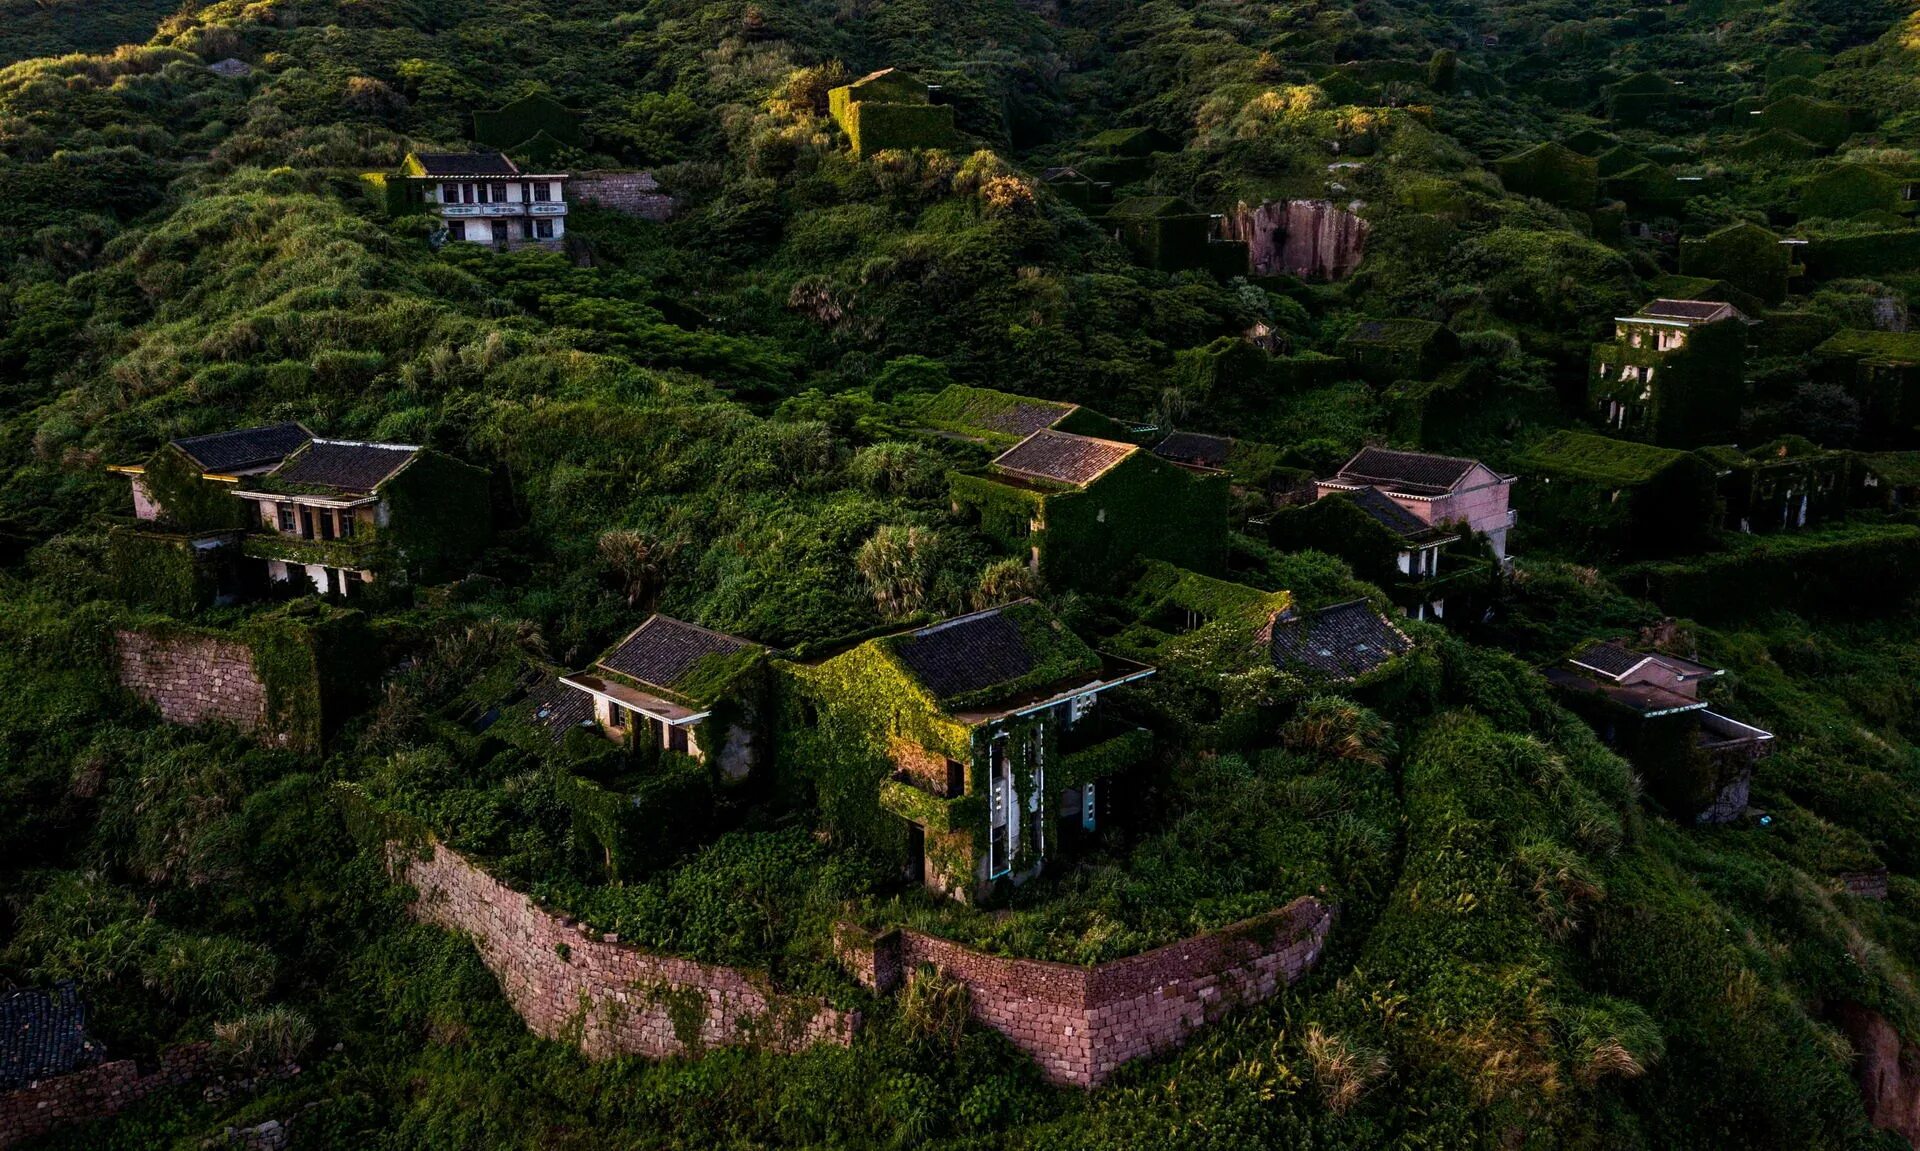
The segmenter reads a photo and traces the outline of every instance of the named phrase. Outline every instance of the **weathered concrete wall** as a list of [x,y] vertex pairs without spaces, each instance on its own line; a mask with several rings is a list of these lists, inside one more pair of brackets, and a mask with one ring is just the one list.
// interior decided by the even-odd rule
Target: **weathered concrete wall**
[[267,699],[265,689],[255,670],[251,652],[245,644],[215,637],[189,634],[160,634],[122,629],[116,632],[119,675],[122,686],[156,707],[168,722],[185,725],[220,721],[257,734],[267,730]]
[[1841,1003],[1834,1014],[1854,1049],[1854,1076],[1871,1122],[1877,1128],[1894,1131],[1916,1147],[1920,1147],[1920,1049],[1905,1041],[1885,1017],[1859,1004]]
[[1317,962],[1335,912],[1312,897],[1304,897],[1270,914],[1135,956],[1091,968],[985,954],[942,939],[903,929],[874,937],[847,925],[842,928],[839,951],[850,974],[878,991],[890,990],[915,968],[927,964],[969,988],[972,1013],[1036,1059],[1052,1082],[1083,1087],[1098,1086],[1127,1061],[1181,1046],[1192,1032],[1237,1006],[1261,1002],[1299,978]]
[[1221,237],[1248,243],[1252,272],[1257,275],[1291,275],[1310,280],[1338,281],[1352,274],[1364,257],[1370,225],[1353,211],[1324,200],[1267,201],[1254,208],[1242,202],[1223,216],[1218,229]]
[[395,873],[421,893],[413,909],[417,919],[468,935],[531,1031],[547,1039],[576,1041],[590,1058],[635,1054],[656,1057],[692,1055],[707,1047],[744,1045],[789,1053],[820,1042],[849,1045],[859,1025],[859,1013],[838,1011],[813,998],[779,994],[758,973],[650,954],[541,908],[531,898],[504,885],[455,852],[437,843],[425,859],[396,848]]
[[673,198],[664,191],[649,171],[589,171],[574,174],[567,185],[567,196],[572,202],[589,203],[610,210],[650,220],[665,221],[671,217],[674,206]]
[[143,1075],[133,1060],[112,1061],[46,1080],[0,1095],[0,1148],[10,1147],[76,1122],[109,1117],[153,1092],[194,1082],[207,1074],[211,1064],[210,1048],[205,1044],[190,1044],[165,1052],[158,1067]]

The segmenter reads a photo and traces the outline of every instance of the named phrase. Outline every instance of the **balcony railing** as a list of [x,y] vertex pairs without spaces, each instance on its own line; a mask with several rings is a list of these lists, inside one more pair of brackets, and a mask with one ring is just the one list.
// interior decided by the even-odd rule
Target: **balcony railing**
[[242,548],[244,554],[256,558],[353,570],[369,570],[377,564],[378,547],[372,538],[339,540],[306,539],[298,536],[273,533],[257,533],[246,536]]
[[448,204],[434,205],[444,218],[501,218],[531,215],[538,216],[561,216],[567,214],[567,205],[563,202],[507,202],[503,203]]

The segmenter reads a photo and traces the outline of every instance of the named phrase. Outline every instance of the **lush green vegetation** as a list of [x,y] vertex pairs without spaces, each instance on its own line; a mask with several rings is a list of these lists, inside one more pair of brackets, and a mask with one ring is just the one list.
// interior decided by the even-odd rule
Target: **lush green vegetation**
[[[1759,538],[1723,533],[1717,472],[1738,455],[1668,451],[1585,428],[1591,346],[1655,293],[1736,295],[1755,320],[1737,431],[1745,448],[1795,432],[1831,449],[1920,447],[1905,399],[1920,245],[1897,197],[1920,163],[1920,25],[1889,0],[1727,2],[1327,0],[1247,5],[630,0],[0,0],[0,612],[0,989],[77,980],[110,1051],[140,1056],[208,1037],[237,1072],[295,1059],[303,1071],[216,1099],[182,1089],[36,1148],[196,1147],[227,1127],[293,1117],[296,1147],[1886,1148],[1856,1088],[1842,1009],[1871,1012],[1920,1044],[1920,666],[1914,515],[1869,491],[1843,523]],[[779,773],[732,782],[678,752],[634,752],[530,722],[527,685],[592,659],[654,608],[812,660],[903,625],[1033,595],[1089,645],[1162,665],[1123,705],[1154,737],[1111,824],[1061,866],[981,909],[905,885],[864,804],[851,814]],[[1152,444],[1171,429],[1232,435],[1236,522],[1372,441],[1473,456],[1525,477],[1518,564],[1480,611],[1410,628],[1417,653],[1341,692],[1278,672],[1256,637],[1275,611],[1371,598],[1393,555],[1274,550],[1262,520],[1227,542],[1151,493],[1126,499],[1116,558],[1039,578],[1024,561],[1032,498],[997,484],[986,524],[954,514],[952,487],[1010,444],[1019,395],[1055,406],[1067,430]],[[428,832],[591,926],[666,952],[746,967],[867,1014],[852,1048],[597,1064],[527,1033],[466,941],[412,924],[370,841]],[[833,923],[908,924],[1005,953],[1092,964],[1234,922],[1308,893],[1341,908],[1317,973],[1091,1093],[1060,1092],[932,979],[895,1001],[867,997],[832,960]],[[477,468],[422,487],[406,512],[447,567],[342,612],[305,602],[225,605],[185,551],[129,531],[125,476],[169,438],[293,418],[327,436],[418,443]],[[1777,733],[1746,820],[1710,829],[1677,822],[1537,675],[1582,642],[1646,630],[1730,673],[1710,688],[1716,708]],[[556,169],[648,167],[679,202],[665,224],[575,205],[559,251],[431,247],[422,215],[389,216],[360,180],[418,149],[459,149],[480,129]],[[1360,270],[1341,283],[1140,267],[1098,207],[1133,197],[1181,198],[1205,213],[1300,197],[1353,207],[1368,227]],[[128,622],[238,636],[254,646],[291,747],[164,725],[113,682],[112,633]],[[940,88],[895,135],[952,119],[958,139],[855,156],[827,93],[887,65]],[[163,502],[190,526],[231,527],[221,492],[160,467]],[[1831,473],[1910,484],[1914,460],[1888,452]],[[770,671],[760,654],[697,671],[692,692]],[[1057,196],[1042,173],[1069,164],[1108,189]],[[1844,879],[1887,868],[1885,901],[1848,895]],[[1067,636],[1031,681],[1093,658]],[[449,484],[466,510],[436,522]]]

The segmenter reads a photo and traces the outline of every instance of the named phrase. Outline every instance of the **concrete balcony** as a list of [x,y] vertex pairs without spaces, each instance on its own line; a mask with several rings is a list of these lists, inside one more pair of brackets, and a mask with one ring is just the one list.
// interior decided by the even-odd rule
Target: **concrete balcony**
[[434,210],[445,219],[503,218],[531,216],[544,217],[566,216],[569,207],[563,202],[542,202],[524,203],[511,202],[503,203],[434,205]]

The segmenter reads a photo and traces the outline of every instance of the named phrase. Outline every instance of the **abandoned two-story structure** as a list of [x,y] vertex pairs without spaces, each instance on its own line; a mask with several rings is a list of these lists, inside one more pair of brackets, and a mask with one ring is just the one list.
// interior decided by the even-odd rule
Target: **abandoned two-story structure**
[[1545,673],[1570,708],[1587,719],[1606,742],[1628,757],[1647,783],[1651,793],[1671,810],[1702,823],[1728,822],[1745,812],[1754,764],[1773,750],[1773,734],[1714,712],[1701,694],[1701,685],[1724,675],[1724,671],[1678,656],[1634,650],[1617,641],[1591,644]]
[[1318,685],[1358,682],[1383,671],[1414,648],[1413,639],[1387,619],[1364,598],[1308,611],[1289,608],[1274,614],[1258,636],[1277,667]]
[[1154,674],[1149,666],[1097,654],[1038,603],[1024,600],[871,640],[831,658],[786,669],[787,719],[780,742],[781,774],[816,798],[830,831],[897,859],[905,875],[964,902],[987,898],[999,883],[1023,883],[1085,836],[1097,834],[1115,813],[1125,770],[1144,760],[1152,745],[1146,731],[1107,718],[1106,694]]
[[490,501],[486,472],[421,446],[315,438],[303,445],[270,471],[238,483],[232,495],[242,501],[249,533],[244,544],[245,554],[264,561],[269,579],[305,581],[321,594],[349,595],[378,579],[437,578],[478,554],[489,538]]
[[760,757],[767,649],[750,641],[655,614],[601,655],[589,669],[560,678],[561,684],[592,699],[592,716],[609,738],[680,753],[709,764],[730,780],[747,776]]
[[1332,477],[1316,481],[1316,498],[1372,488],[1428,527],[1458,526],[1485,536],[1495,557],[1504,563],[1507,558],[1507,538],[1516,518],[1508,503],[1515,477],[1500,475],[1475,460],[1373,447],[1363,448]]
[[1737,427],[1745,395],[1746,317],[1732,305],[1721,301],[1657,299],[1634,315],[1616,318],[1616,340],[1595,346],[1588,393],[1594,414],[1610,432],[1670,447],[1689,448],[1731,438]]
[[552,246],[565,236],[568,207],[565,195],[568,174],[525,172],[501,152],[410,153],[398,175],[379,177],[376,183],[384,189],[388,211],[396,215],[423,211],[440,221],[450,242],[484,244],[503,249],[532,245]]
[[1465,538],[1459,530],[1420,519],[1378,488],[1369,486],[1346,492],[1333,492],[1304,506],[1281,509],[1266,520],[1269,542],[1284,551],[1310,549],[1338,556],[1352,567],[1357,577],[1380,586],[1409,617],[1422,620],[1446,618],[1449,596],[1466,596],[1482,587],[1491,590],[1494,563],[1486,556],[1447,555],[1449,547]]
[[952,476],[952,502],[956,513],[975,517],[986,534],[1027,559],[1032,568],[1057,586],[1081,586],[1106,580],[1134,558],[1163,558],[1205,572],[1224,567],[1227,544],[1228,478],[1222,473],[1198,473],[1168,462],[1133,444],[1061,431],[1049,426],[1033,432],[993,459],[985,471]]

